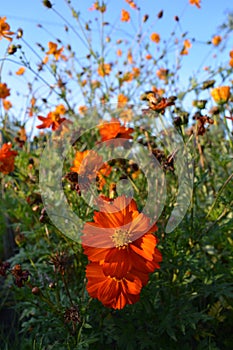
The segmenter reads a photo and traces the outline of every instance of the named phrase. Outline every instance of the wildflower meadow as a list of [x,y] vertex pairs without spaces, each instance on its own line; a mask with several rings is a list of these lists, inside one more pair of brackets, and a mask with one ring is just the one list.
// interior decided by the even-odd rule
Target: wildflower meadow
[[223,8],[224,2],[201,0],[180,0],[176,6],[169,1],[120,0],[114,1],[34,0],[28,9],[26,0],[21,1],[21,11],[16,17],[10,14],[10,2],[19,2],[10,0],[9,5],[5,4],[0,17],[0,320],[0,350],[176,350],[229,350],[233,348],[233,91],[233,8]]

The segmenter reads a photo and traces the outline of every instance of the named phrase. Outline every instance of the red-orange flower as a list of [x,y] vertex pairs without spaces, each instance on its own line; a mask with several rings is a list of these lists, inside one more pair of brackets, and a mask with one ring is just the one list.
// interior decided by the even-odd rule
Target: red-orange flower
[[2,148],[0,150],[0,172],[4,173],[2,174],[7,174],[13,171],[14,169],[14,162],[15,158],[18,154],[18,152],[16,151],[11,150],[12,146],[10,143],[5,143],[7,144],[3,144]]
[[38,117],[39,120],[43,123],[37,126],[38,129],[48,128],[52,127],[53,132],[54,131],[58,129],[65,120],[68,120],[65,118],[61,118],[59,113],[54,112],[49,112],[47,115],[47,117],[39,116]]
[[130,20],[130,16],[129,12],[123,9],[122,8],[121,15],[121,21],[124,22],[129,22]]
[[10,95],[10,89],[8,88],[6,83],[0,83],[0,98],[4,99]]
[[9,41],[12,41],[13,40],[10,36],[14,34],[14,32],[10,31],[10,26],[6,21],[7,18],[5,17],[0,17],[0,41],[3,37]]
[[201,0],[189,0],[189,3],[192,5],[196,5],[197,8],[201,8],[200,4]]
[[103,124],[99,125],[99,130],[102,142],[113,139],[119,138],[128,139],[132,139],[132,137],[130,134],[134,131],[132,128],[128,128],[123,125],[116,119],[112,118],[111,122],[104,122]]
[[157,227],[155,224],[151,225],[148,217],[138,211],[136,203],[133,199],[123,196],[116,198],[111,204],[105,201],[99,202],[100,212],[94,212],[94,222],[87,222],[84,226],[82,241],[84,251],[91,263],[87,267],[87,276],[88,280],[87,289],[91,296],[97,298],[106,306],[121,309],[127,304],[131,304],[138,301],[141,288],[148,282],[148,274],[158,268],[162,258],[161,254],[156,247],[158,240],[152,233],[156,231]]

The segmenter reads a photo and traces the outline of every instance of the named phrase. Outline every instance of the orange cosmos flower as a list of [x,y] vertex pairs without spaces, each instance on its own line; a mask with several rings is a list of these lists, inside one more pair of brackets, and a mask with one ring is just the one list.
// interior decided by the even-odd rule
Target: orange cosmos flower
[[117,52],[116,52],[118,57],[121,57],[122,55],[122,50],[120,49],[118,49]]
[[230,96],[230,87],[228,86],[220,86],[222,87],[217,87],[212,89],[211,91],[211,95],[216,103],[221,104],[225,104],[228,100]]
[[106,182],[106,177],[110,176],[111,171],[111,167],[107,164],[102,162],[104,161],[103,160],[102,156],[98,155],[98,153],[92,150],[87,150],[82,152],[78,151],[76,152],[75,157],[73,164],[73,167],[70,168],[70,170],[77,173],[81,176],[82,176],[84,180],[84,184],[91,184],[89,183],[97,178],[98,183],[98,187],[101,191],[104,186]]
[[131,50],[129,50],[127,55],[127,59],[129,64],[133,64],[134,63],[133,58],[133,56]]
[[152,55],[150,54],[148,54],[144,57],[148,60],[152,59]]
[[49,112],[47,115],[47,117],[39,116],[38,117],[39,120],[42,121],[42,124],[37,126],[38,129],[48,128],[52,127],[53,132],[54,131],[58,129],[65,120],[68,120],[65,118],[61,118],[59,114],[55,112]]
[[0,98],[4,99],[10,95],[10,89],[8,88],[6,83],[0,83]]
[[54,112],[60,115],[64,115],[66,113],[66,109],[64,105],[62,104],[58,105],[57,105]]
[[81,115],[86,114],[84,113],[88,110],[87,106],[83,105],[78,107],[80,108],[78,109],[80,114],[83,114]]
[[116,309],[121,309],[127,304],[132,304],[139,300],[139,295],[142,287],[148,283],[148,274],[160,267],[159,263],[163,260],[161,254],[156,247],[158,240],[152,233],[157,230],[157,225],[151,225],[148,217],[138,211],[136,203],[132,198],[122,196],[117,198],[111,203],[104,201],[100,202],[100,206],[101,212],[94,212],[94,222],[87,222],[84,226],[82,241],[84,252],[91,263],[87,266],[86,273],[88,279],[87,290],[92,297],[97,298],[106,306]]
[[102,142],[113,139],[119,138],[128,139],[132,139],[132,137],[130,134],[134,131],[132,128],[128,128],[123,125],[116,119],[112,118],[111,122],[104,122],[103,124],[99,125],[99,131],[101,138],[101,142]]
[[160,68],[161,69],[157,70],[156,74],[159,79],[162,80],[167,80],[168,74],[169,73],[168,69]]
[[3,99],[3,107],[7,112],[11,107],[12,109],[12,104],[9,100]]
[[233,50],[231,50],[229,54],[230,55],[230,59],[229,64],[233,69]]
[[128,98],[123,94],[119,94],[118,97],[118,103],[117,107],[119,108],[123,108],[127,103],[128,102]]
[[7,174],[13,171],[14,169],[14,162],[15,158],[18,154],[18,152],[16,151],[11,150],[12,146],[11,143],[5,143],[7,144],[3,144],[2,148],[0,150],[0,172],[4,173],[2,174]]
[[111,64],[108,64],[100,63],[98,67],[98,74],[103,77],[110,74],[111,70]]
[[186,39],[183,44],[183,47],[180,53],[182,55],[188,55],[188,49],[192,47],[192,46],[191,42],[187,39]]
[[16,71],[16,75],[23,75],[25,71],[25,67],[21,67]]
[[132,0],[125,0],[127,4],[128,3],[129,4],[131,8],[135,9],[139,9],[138,8],[134,1]]
[[222,41],[222,37],[218,35],[214,36],[212,39],[212,43],[214,46],[218,46],[221,42]]
[[158,43],[160,42],[160,35],[156,33],[152,33],[150,37],[150,38],[153,42]]
[[192,5],[196,5],[197,8],[201,8],[200,3],[202,1],[198,0],[189,0],[189,3]]
[[130,20],[130,16],[129,12],[123,9],[122,8],[121,15],[121,21],[124,22],[129,22]]
[[14,32],[10,31],[10,26],[6,21],[7,18],[5,17],[0,17],[0,41],[3,37],[9,41],[12,41],[13,40],[10,36],[14,34]]
[[48,42],[48,45],[49,49],[46,53],[46,54],[51,55],[53,55],[57,61],[60,58],[61,54],[62,53],[64,49],[63,47],[59,49],[57,49],[58,44],[57,46],[57,44],[52,42]]

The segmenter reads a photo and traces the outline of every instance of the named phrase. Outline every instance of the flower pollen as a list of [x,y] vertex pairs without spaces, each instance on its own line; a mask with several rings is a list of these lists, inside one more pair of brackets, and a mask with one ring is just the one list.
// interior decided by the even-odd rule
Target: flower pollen
[[131,235],[129,231],[128,230],[116,229],[114,233],[111,237],[112,240],[116,248],[126,247],[129,243],[133,243],[132,242],[130,238]]

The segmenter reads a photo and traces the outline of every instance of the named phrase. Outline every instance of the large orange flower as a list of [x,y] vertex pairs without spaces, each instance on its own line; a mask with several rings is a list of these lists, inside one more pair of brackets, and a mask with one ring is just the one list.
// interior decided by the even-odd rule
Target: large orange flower
[[111,203],[104,201],[99,204],[101,211],[94,214],[94,222],[87,222],[84,226],[82,241],[84,252],[88,257],[91,262],[87,267],[87,274],[88,282],[87,289],[91,296],[99,299],[105,305],[114,308],[121,308],[128,304],[136,302],[139,298],[140,289],[148,282],[148,274],[160,267],[159,263],[162,259],[161,254],[156,247],[158,240],[152,233],[156,231],[157,227],[155,224],[151,225],[148,217],[138,211],[136,203],[133,199],[122,196],[117,198]]
[[4,99],[10,95],[10,89],[8,88],[6,83],[0,83],[0,98]]
[[12,41],[12,38],[10,36],[14,34],[14,32],[10,31],[10,26],[6,21],[7,18],[5,17],[0,17],[0,40],[4,37],[6,39],[10,41]]
[[132,128],[128,128],[123,125],[116,119],[112,118],[111,122],[105,122],[99,126],[99,130],[102,142],[113,139],[120,138],[128,139],[132,139],[132,137],[130,134],[134,131]]
[[2,148],[0,150],[0,172],[4,173],[2,174],[7,174],[14,170],[14,161],[15,157],[19,154],[17,153],[19,152],[11,150],[12,146],[10,143],[5,143],[7,144],[3,144]]

